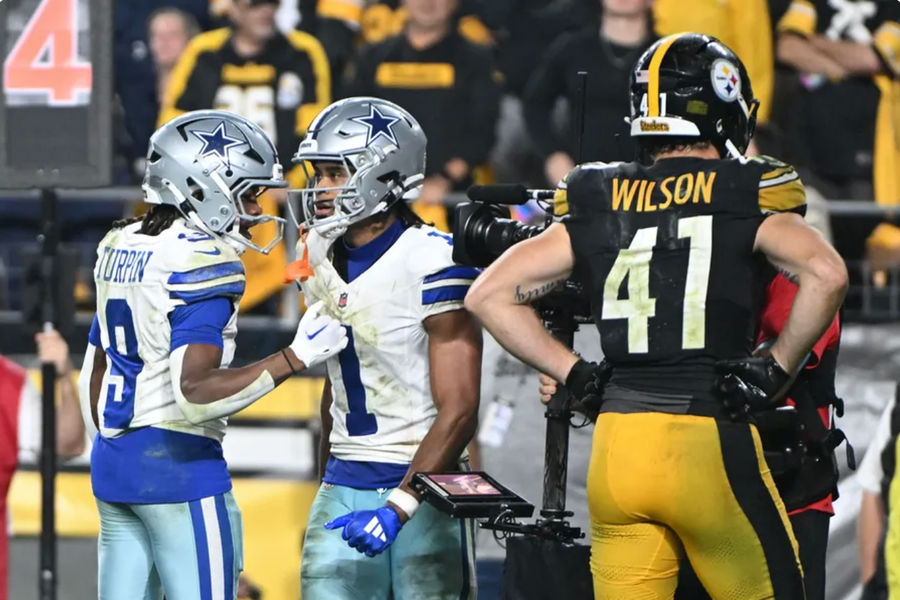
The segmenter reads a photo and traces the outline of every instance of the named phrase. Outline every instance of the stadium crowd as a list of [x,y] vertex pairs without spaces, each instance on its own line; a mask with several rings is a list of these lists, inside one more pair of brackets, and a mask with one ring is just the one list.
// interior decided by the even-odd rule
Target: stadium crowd
[[[408,107],[428,135],[428,174],[415,211],[444,231],[449,229],[448,195],[462,193],[472,183],[525,182],[534,187],[554,186],[572,166],[576,150],[571,118],[578,71],[588,71],[583,160],[628,160],[635,153],[621,116],[627,109],[625,83],[633,60],[657,38],[680,31],[700,31],[718,37],[743,58],[761,103],[757,133],[750,151],[774,155],[798,167],[811,199],[809,207],[846,261],[868,261],[876,288],[887,284],[900,242],[900,232],[886,218],[864,211],[835,225],[821,199],[894,205],[900,198],[896,120],[898,102],[896,4],[888,1],[838,3],[777,0],[716,1],[640,0],[300,0],[279,2],[251,0],[158,0],[151,2],[117,2],[115,35],[116,145],[116,185],[140,185],[147,140],[156,127],[186,109],[223,108],[249,117],[274,138],[283,161],[292,155],[313,115],[332,100],[353,95],[376,95]],[[71,226],[63,239],[86,247],[78,297],[86,308],[93,302],[88,275],[91,251],[109,221],[135,210],[136,197],[117,202],[80,202],[77,208],[62,208]],[[241,311],[277,315],[280,310],[281,271],[289,256],[283,247],[254,265]],[[14,239],[26,239],[40,217],[4,200],[0,212]],[[7,267],[0,302],[18,308],[15,249],[0,255]],[[283,202],[284,196],[271,195],[262,202],[266,209]],[[304,182],[296,167],[289,178],[295,188]]]

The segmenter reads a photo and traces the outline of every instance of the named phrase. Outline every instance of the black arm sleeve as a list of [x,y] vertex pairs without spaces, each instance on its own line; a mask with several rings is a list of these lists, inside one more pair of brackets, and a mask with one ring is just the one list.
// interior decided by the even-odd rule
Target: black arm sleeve
[[334,84],[333,96],[337,98],[340,91],[341,77],[348,63],[353,57],[353,48],[356,35],[355,31],[343,21],[335,19],[319,17],[316,26],[316,36],[322,44],[328,58]]
[[460,143],[456,156],[463,159],[472,167],[486,162],[495,140],[497,120],[499,113],[500,91],[499,84],[495,77],[494,61],[487,48],[476,47],[470,59],[472,63],[467,67],[471,70],[466,82],[465,96],[467,100],[464,106],[468,107],[469,114],[466,123],[465,134],[458,139]]
[[376,96],[374,89],[375,85],[374,79],[377,60],[374,56],[373,47],[369,46],[365,46],[357,54],[353,71],[352,76],[344,87],[342,96],[346,97],[359,96]]
[[565,150],[564,145],[554,130],[552,119],[553,110],[557,99],[566,95],[565,69],[566,62],[562,55],[565,47],[553,46],[529,79],[523,95],[523,113],[527,131],[537,153],[544,159],[555,152]]
[[[182,111],[188,111],[211,108],[213,103],[220,81],[217,73],[211,66],[211,61],[208,55],[200,54],[194,66],[183,85],[183,91],[175,101],[175,109]],[[170,81],[170,87],[174,82]]]

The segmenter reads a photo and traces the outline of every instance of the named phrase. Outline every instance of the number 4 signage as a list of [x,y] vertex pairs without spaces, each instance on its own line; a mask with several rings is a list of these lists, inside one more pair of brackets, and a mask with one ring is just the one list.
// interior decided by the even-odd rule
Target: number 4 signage
[[48,104],[52,106],[64,106],[83,105],[88,103],[92,84],[92,71],[91,64],[79,58],[77,50],[78,36],[78,0],[41,0],[23,29],[4,64],[4,90],[7,94],[44,98],[39,102],[25,100],[26,104]]

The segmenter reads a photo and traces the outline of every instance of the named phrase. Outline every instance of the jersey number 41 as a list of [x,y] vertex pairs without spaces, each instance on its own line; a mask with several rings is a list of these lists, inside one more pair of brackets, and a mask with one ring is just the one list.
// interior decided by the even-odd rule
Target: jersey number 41
[[[650,297],[650,266],[654,248],[657,244],[658,227],[654,226],[637,230],[628,248],[620,250],[616,259],[605,280],[602,308],[602,319],[627,319],[628,335],[628,352],[634,354],[647,353],[649,348],[649,319],[656,315],[656,298]],[[702,349],[705,345],[705,324],[706,300],[712,252],[712,215],[705,215],[678,219],[678,239],[690,239],[690,247],[683,302],[682,349]],[[628,297],[619,299],[619,291],[626,276]]]

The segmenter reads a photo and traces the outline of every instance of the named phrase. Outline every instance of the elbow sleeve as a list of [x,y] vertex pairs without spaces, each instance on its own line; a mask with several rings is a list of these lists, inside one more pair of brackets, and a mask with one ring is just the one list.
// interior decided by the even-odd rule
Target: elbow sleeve
[[90,387],[93,371],[95,355],[97,349],[94,345],[89,343],[85,351],[84,359],[78,380],[78,387],[79,405],[81,410],[82,418],[89,436],[92,440],[98,433],[98,429],[94,422],[91,408]]
[[189,401],[185,395],[181,383],[183,362],[184,356],[188,346],[181,346],[171,353],[169,361],[171,376],[171,382],[176,402],[185,418],[189,423],[197,425],[215,419],[229,416],[242,410],[275,388],[275,383],[270,373],[266,369],[248,385],[228,396],[205,403],[194,403]]

